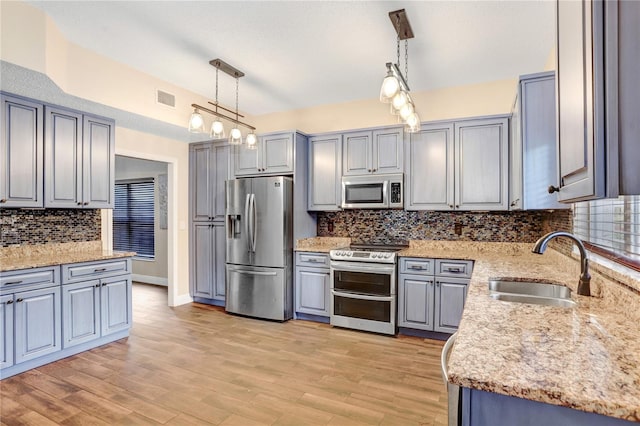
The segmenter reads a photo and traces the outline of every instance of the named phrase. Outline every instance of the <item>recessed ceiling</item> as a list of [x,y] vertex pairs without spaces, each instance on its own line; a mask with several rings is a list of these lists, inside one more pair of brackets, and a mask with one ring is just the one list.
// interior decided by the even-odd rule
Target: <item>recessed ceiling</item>
[[[547,0],[515,1],[379,1],[28,1],[50,16],[68,40],[124,64],[212,99],[215,92],[215,68],[208,64],[211,59],[220,58],[247,74],[240,81],[240,109],[253,115],[377,97],[387,61],[396,62],[396,35],[387,13],[404,7],[415,35],[409,42],[409,82],[412,92],[513,78],[521,74],[541,71],[554,44],[554,3]],[[231,106],[235,105],[235,80],[220,73],[220,102]]]

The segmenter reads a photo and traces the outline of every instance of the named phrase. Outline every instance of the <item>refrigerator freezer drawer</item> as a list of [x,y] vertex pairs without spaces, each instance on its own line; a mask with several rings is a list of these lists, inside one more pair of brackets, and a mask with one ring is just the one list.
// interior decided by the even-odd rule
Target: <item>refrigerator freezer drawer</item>
[[287,293],[286,273],[284,268],[265,268],[233,265],[227,264],[226,269],[226,311],[233,313],[255,317],[283,321],[291,318],[285,303],[291,297]]

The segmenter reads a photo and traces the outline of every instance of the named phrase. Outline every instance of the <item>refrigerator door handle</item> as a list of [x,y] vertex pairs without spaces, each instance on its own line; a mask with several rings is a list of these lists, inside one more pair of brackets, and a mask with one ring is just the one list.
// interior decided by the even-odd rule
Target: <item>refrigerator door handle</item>
[[252,251],[255,252],[256,250],[257,227],[257,216],[256,209],[255,194],[251,194],[251,200],[250,204],[251,212],[251,219],[252,223],[251,237]]
[[246,194],[245,203],[245,234],[247,238],[248,250],[250,253],[252,249],[251,243],[250,222],[251,222],[250,217],[250,205],[251,195],[253,194]]

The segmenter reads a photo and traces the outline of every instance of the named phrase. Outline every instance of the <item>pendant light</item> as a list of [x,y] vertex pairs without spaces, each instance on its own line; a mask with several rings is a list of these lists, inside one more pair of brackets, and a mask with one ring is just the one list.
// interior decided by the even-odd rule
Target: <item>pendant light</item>
[[198,109],[199,108],[195,108],[189,120],[189,124],[188,128],[189,132],[196,133],[204,133],[204,120]]
[[246,136],[245,140],[247,149],[251,149],[252,150],[257,149],[258,139],[257,140],[257,135],[252,131]]
[[[408,79],[408,39],[413,38],[414,36],[404,9],[388,13],[397,34],[397,63],[386,63],[387,70],[387,74],[383,80],[380,92],[380,101],[384,103],[390,103],[390,113],[398,116],[399,121],[405,123],[405,131],[411,133],[420,131],[420,119],[415,110],[414,104],[409,94]],[[404,60],[405,70],[404,76],[400,70],[400,40],[405,40],[405,56]]]
[[[212,124],[210,132],[210,137],[214,139],[219,139],[225,137],[224,125],[217,115]],[[218,79],[219,69],[220,68],[216,67],[215,94],[215,112],[218,113]]]
[[[231,129],[229,136],[229,143],[232,145],[238,145],[242,144],[242,135],[240,130],[237,125]],[[238,102],[239,82],[239,78],[237,74],[235,75],[236,81],[236,106],[235,110],[236,118],[236,125],[238,118]]]

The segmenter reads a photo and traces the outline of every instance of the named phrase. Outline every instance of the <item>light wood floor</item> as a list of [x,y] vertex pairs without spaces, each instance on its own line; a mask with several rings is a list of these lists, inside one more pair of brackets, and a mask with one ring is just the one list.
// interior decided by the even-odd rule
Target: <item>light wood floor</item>
[[156,424],[179,425],[206,424],[237,425],[446,425],[446,393],[440,377],[439,360],[442,342],[402,336],[396,338],[334,328],[328,325],[304,321],[268,322],[229,315],[219,308],[198,304],[170,308],[166,306],[166,289],[137,283],[134,287],[134,324],[129,338],[38,368],[0,382],[1,411],[0,422],[4,425],[103,425],[124,424],[141,425]]

